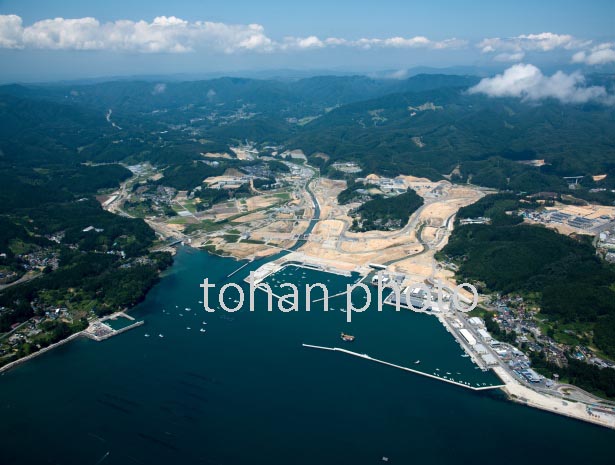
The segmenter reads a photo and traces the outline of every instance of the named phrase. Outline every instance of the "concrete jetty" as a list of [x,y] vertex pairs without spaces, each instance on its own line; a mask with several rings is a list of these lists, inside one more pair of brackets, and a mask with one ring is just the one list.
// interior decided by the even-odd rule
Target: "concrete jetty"
[[228,273],[227,278],[231,277],[232,276],[241,270],[248,265],[253,262],[254,259],[251,259],[244,264],[239,267],[229,274]]
[[372,357],[368,355],[355,352],[345,349],[334,347],[328,347],[306,344],[305,343],[301,346],[308,348],[331,351],[336,351],[382,364],[423,376],[441,381],[475,391],[479,391],[503,388],[505,385],[500,385],[475,387],[449,379],[426,373],[406,367],[398,365],[378,359]]

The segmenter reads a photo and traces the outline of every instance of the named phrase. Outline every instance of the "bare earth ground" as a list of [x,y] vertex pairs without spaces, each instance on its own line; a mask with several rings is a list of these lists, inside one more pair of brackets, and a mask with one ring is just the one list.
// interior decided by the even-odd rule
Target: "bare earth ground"
[[[321,179],[311,186],[321,207],[321,219],[313,230],[308,242],[300,248],[297,254],[287,259],[297,259],[299,255],[302,260],[342,270],[366,270],[370,263],[383,263],[396,262],[390,266],[390,270],[405,273],[412,282],[420,282],[432,276],[451,281],[453,273],[436,266],[433,255],[445,245],[452,228],[454,216],[460,207],[473,203],[484,195],[480,190],[472,187],[450,185],[447,181],[433,182],[412,177],[399,177],[405,181],[407,187],[411,187],[425,198],[425,206],[414,214],[405,228],[397,231],[373,231],[362,233],[353,233],[346,231],[353,221],[348,215],[348,211],[356,205],[338,205],[336,200],[338,193],[346,187],[344,182],[325,179]],[[421,240],[416,236],[421,225],[426,225],[421,232]]]

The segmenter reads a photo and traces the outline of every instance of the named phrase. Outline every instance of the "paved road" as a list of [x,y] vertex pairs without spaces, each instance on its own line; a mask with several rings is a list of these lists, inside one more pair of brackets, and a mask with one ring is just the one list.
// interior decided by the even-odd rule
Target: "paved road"
[[35,273],[29,272],[27,273],[17,280],[7,284],[4,284],[0,285],[0,291],[2,291],[10,287],[27,282],[38,277],[42,275],[42,273]]

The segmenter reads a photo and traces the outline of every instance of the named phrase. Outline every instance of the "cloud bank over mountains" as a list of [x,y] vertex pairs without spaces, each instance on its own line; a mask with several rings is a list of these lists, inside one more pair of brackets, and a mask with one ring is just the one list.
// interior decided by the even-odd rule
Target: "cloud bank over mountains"
[[102,23],[91,17],[76,19],[55,18],[38,21],[29,26],[24,26],[21,17],[14,15],[0,15],[0,48],[20,49],[75,50],[105,50],[150,53],[182,53],[205,49],[225,53],[233,53],[242,51],[267,52],[316,49],[337,46],[353,47],[361,49],[384,48],[410,48],[445,49],[465,47],[468,42],[453,38],[435,42],[421,35],[416,37],[364,38],[353,40],[333,37],[322,39],[315,36],[301,37],[286,37],[278,41],[267,36],[263,26],[258,24],[238,25],[204,21],[189,22],[175,17],[156,17],[152,22],[124,20]]
[[502,73],[490,78],[485,78],[467,91],[472,94],[480,93],[492,97],[515,97],[527,101],[537,101],[553,97],[563,103],[578,103],[596,102],[608,105],[615,105],[615,96],[608,94],[604,86],[585,86],[585,78],[580,72],[574,72],[569,74],[559,71],[551,76],[545,76],[537,66],[529,64],[515,64]]
[[345,47],[359,50],[388,49],[407,49],[450,50],[475,48],[496,62],[521,62],[528,53],[543,53],[555,51],[570,51],[572,64],[601,65],[615,62],[615,42],[597,44],[570,35],[547,32],[504,38],[498,37],[484,38],[472,46],[467,40],[456,38],[435,40],[419,35],[411,37],[365,38],[352,39],[337,37],[320,38],[314,35],[303,37],[286,37],[276,40],[267,35],[263,26],[259,24],[232,24],[204,21],[188,21],[172,16],[161,16],[149,21],[118,20],[107,22],[101,22],[92,17],[72,19],[58,18],[40,20],[30,25],[24,25],[21,17],[16,15],[0,15],[0,48],[9,49],[109,51],[143,53],[184,53],[198,51],[205,51],[229,54],[245,52],[270,53]]
[[493,54],[494,61],[511,62],[518,62],[523,60],[528,52],[534,52],[543,53],[557,50],[576,51],[570,62],[591,65],[600,65],[615,62],[615,43],[609,42],[594,45],[591,40],[581,40],[567,34],[556,34],[548,32],[537,34],[521,35],[509,38],[485,38],[476,45],[482,54]]
[[[187,21],[174,16],[159,16],[150,21],[119,20],[102,22],[92,17],[70,19],[62,18],[44,19],[26,26],[19,15],[0,15],[0,50],[26,51],[30,50],[99,51],[124,53],[181,55],[193,52],[215,53],[230,56],[240,54],[242,58],[249,54],[286,54],[310,50],[343,49],[360,51],[373,50],[423,50],[423,53],[447,50],[451,53],[473,53],[490,61],[514,64],[501,74],[483,79],[468,91],[494,97],[514,97],[529,101],[553,98],[565,103],[599,102],[610,105],[615,103],[615,97],[602,86],[586,86],[584,76],[578,72],[567,74],[561,70],[548,77],[536,66],[521,62],[549,53],[556,53],[560,62],[588,66],[600,66],[615,63],[615,40],[596,43],[566,34],[547,32],[506,37],[490,37],[471,42],[457,38],[434,40],[424,36],[376,38],[372,37],[354,38],[333,37],[321,38],[314,35],[303,37],[290,36],[274,39],[268,35],[261,24],[233,24],[205,21]],[[405,72],[398,72],[390,77],[401,79],[405,77]],[[154,89],[154,93],[163,93],[165,87]]]

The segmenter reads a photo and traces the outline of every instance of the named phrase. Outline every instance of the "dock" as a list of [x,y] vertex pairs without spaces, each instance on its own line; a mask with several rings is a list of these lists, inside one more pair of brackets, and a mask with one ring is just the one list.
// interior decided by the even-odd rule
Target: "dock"
[[334,347],[327,347],[308,344],[303,343],[302,346],[308,348],[322,350],[341,352],[350,355],[378,363],[426,377],[476,391],[480,391],[496,389],[506,387],[503,385],[499,385],[476,387],[449,379],[426,373],[421,371],[387,362],[386,361],[374,358],[366,354],[362,354],[345,349]]
[[142,325],[146,322],[143,321],[137,321],[132,324],[117,330],[113,329],[108,325],[103,322],[98,321],[90,325],[83,333],[87,337],[98,342],[100,342]]

